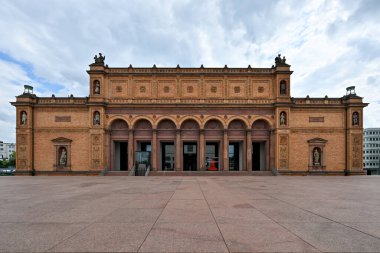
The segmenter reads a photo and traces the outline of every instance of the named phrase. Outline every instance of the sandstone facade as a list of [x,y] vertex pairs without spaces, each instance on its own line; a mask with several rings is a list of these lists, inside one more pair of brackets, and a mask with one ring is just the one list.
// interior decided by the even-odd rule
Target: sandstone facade
[[27,90],[12,103],[16,108],[17,172],[22,173],[98,173],[103,170],[131,170],[135,164],[138,151],[144,151],[150,154],[149,162],[152,170],[236,170],[240,171],[267,170],[282,174],[331,173],[335,174],[362,173],[363,108],[367,105],[355,92],[353,88],[348,89],[346,95],[340,98],[291,98],[291,70],[285,59],[278,56],[272,68],[230,68],[226,66],[222,68],[180,68],[161,68],[154,66],[150,68],[112,68],[105,65],[103,55],[98,55],[89,70],[89,97],[38,97]]

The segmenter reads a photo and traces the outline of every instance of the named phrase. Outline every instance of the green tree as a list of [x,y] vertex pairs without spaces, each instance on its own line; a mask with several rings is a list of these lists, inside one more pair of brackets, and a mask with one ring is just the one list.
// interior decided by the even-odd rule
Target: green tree
[[8,162],[8,167],[15,167],[16,165],[16,152],[14,151],[10,154]]

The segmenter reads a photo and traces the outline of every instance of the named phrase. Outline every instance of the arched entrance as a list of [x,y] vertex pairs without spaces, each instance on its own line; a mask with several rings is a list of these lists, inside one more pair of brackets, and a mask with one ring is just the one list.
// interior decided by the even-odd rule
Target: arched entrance
[[259,119],[255,121],[252,125],[252,171],[260,171],[269,170],[269,164],[270,142],[270,127],[268,123],[264,120]]
[[222,170],[222,156],[223,134],[223,126],[221,122],[215,119],[210,119],[212,120],[207,121],[204,127],[205,143],[205,166],[207,170]]
[[184,171],[194,171],[198,170],[198,165],[199,153],[198,151],[199,147],[198,142],[199,144],[199,124],[194,120],[188,119],[181,124],[181,129],[182,151],[182,162]]
[[152,154],[151,156],[152,148],[152,138],[153,136],[152,125],[148,120],[144,119],[141,119],[136,122],[135,123],[133,129],[134,129],[134,133],[135,155],[135,162],[139,162],[140,163],[146,161],[150,161],[148,162],[152,163]]
[[158,158],[159,160],[158,165],[159,163],[159,169],[165,171],[170,171],[175,170],[176,144],[175,146],[176,136],[176,126],[174,122],[168,119],[163,119],[165,120],[160,121],[157,127],[157,135],[159,150]]
[[228,136],[229,140],[228,149],[228,169],[234,171],[240,171],[244,169],[245,154],[244,149],[245,151],[246,128],[246,124],[241,120],[238,119],[231,121],[228,127]]
[[126,171],[129,169],[128,162],[129,161],[128,156],[128,142],[129,128],[127,122],[121,119],[117,119],[113,121],[110,127],[110,131],[111,155],[110,154],[111,159],[111,163],[110,170],[115,171]]

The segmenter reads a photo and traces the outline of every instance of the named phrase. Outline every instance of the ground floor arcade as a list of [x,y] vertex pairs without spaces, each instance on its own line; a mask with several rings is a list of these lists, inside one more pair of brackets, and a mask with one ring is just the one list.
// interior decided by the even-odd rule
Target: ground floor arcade
[[150,164],[152,170],[165,171],[200,171],[204,170],[217,171],[263,171],[270,170],[273,158],[274,146],[269,124],[264,120],[256,120],[250,127],[240,120],[234,120],[229,123],[227,128],[223,127],[222,123],[216,119],[211,119],[202,127],[194,120],[189,119],[176,126],[174,122],[169,119],[161,120],[154,129],[151,123],[145,119],[138,120],[131,129],[125,121],[118,119],[113,121],[107,135],[108,142],[107,151],[109,169],[113,171],[128,171],[138,162],[145,162]]

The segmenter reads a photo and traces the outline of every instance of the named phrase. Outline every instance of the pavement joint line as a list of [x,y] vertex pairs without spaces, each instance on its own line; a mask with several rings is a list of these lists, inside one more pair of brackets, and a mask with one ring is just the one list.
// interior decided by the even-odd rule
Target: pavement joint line
[[[113,211],[115,209],[111,210],[102,216],[97,219],[95,219],[95,221],[88,223],[88,225],[76,232],[70,236],[69,236],[56,244],[48,249],[43,252],[51,252],[51,250],[59,245],[73,237],[79,233],[83,231],[92,225],[98,223],[98,220],[106,216]],[[73,223],[65,223],[68,224],[78,224],[75,222]],[[44,224],[44,222],[40,222],[38,223]],[[53,222],[49,222],[46,224],[51,223],[55,223]],[[68,209],[71,210],[73,209]],[[85,223],[87,222],[82,222]]]
[[224,242],[227,249],[229,253],[231,252],[231,251],[228,246],[228,244],[227,244],[222,232],[214,215],[207,200],[206,196],[205,196],[202,188],[199,181],[197,179],[198,185],[201,191],[205,201],[206,201],[209,211],[210,211],[215,223],[215,224],[217,227],[219,231],[222,238],[223,238],[223,242]]
[[174,195],[178,186],[179,185],[183,182],[182,181],[178,183],[175,188],[171,196],[167,202],[166,203],[160,214],[158,216],[155,221],[146,235],[144,239],[140,245],[136,252],[140,252],[142,246],[145,242],[147,238],[151,232],[153,228],[156,224],[158,220],[159,219],[166,208],[168,204]]
[[[249,203],[247,201],[247,204],[251,205],[253,208],[271,220],[275,223],[283,228],[287,231],[295,236],[313,248],[314,248],[320,252],[324,252],[317,247],[306,241],[302,238],[288,229],[288,228],[279,223],[266,214]],[[269,197],[273,198],[273,197],[269,195]],[[267,195],[268,194],[262,193],[265,195]]]
[[321,215],[313,212],[309,210],[305,209],[294,204],[288,202],[284,200],[279,199],[275,197],[272,197],[275,199],[282,202],[300,209],[304,211],[308,212],[312,214],[328,220],[332,222],[343,226],[354,230],[356,231],[364,234],[374,238],[376,239],[380,239],[379,237],[372,235],[366,232],[360,230],[356,228],[350,226],[338,221],[336,221],[327,217]]

